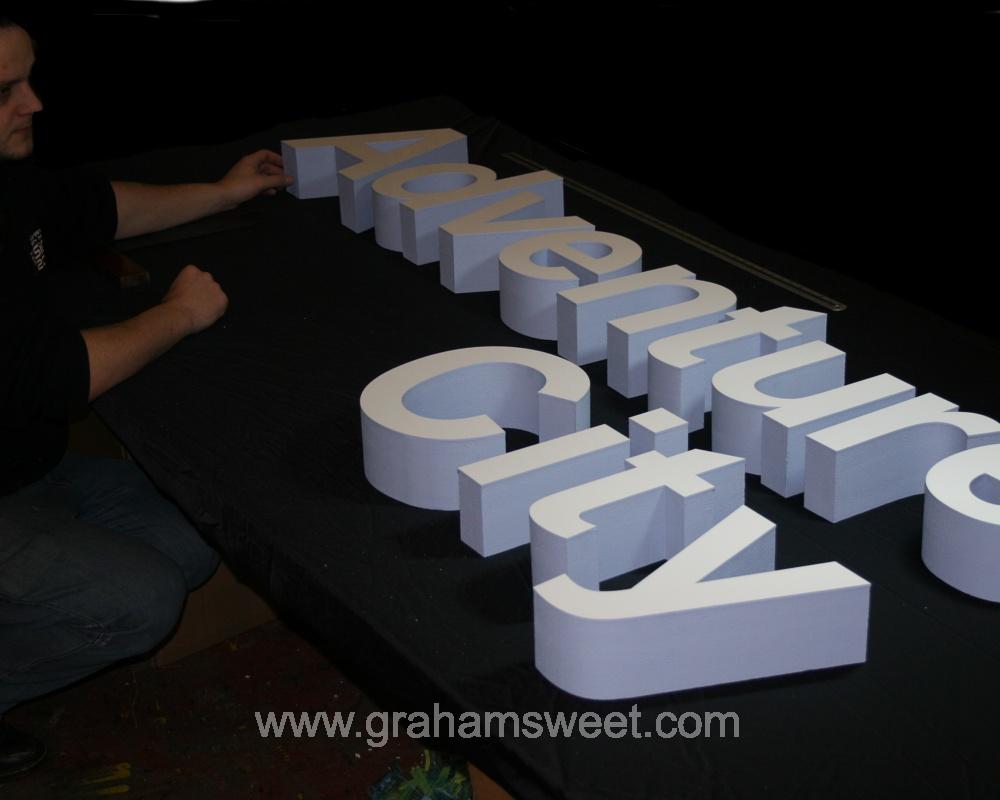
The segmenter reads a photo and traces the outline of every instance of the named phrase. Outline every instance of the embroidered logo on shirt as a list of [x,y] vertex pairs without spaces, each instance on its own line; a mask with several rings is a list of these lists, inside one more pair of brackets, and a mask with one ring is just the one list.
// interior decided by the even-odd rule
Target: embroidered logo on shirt
[[37,270],[40,271],[45,268],[46,264],[43,238],[41,229],[37,229],[30,237],[30,250],[32,260]]

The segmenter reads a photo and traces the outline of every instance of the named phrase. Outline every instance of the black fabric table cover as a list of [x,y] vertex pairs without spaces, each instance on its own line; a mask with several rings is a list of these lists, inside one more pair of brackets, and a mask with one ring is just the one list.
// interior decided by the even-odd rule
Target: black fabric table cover
[[[637,702],[646,731],[659,712],[737,711],[741,738],[512,738],[437,742],[473,758],[517,798],[784,797],[991,797],[1000,785],[995,720],[999,719],[1000,609],[947,587],[924,568],[920,558],[922,497],[910,498],[835,525],[804,510],[801,497],[785,500],[748,477],[747,504],[778,524],[777,568],[835,560],[872,582],[868,660],[866,664],[636,699],[597,703],[572,697],[547,682],[533,666],[532,594],[528,546],[484,560],[459,540],[458,513],[413,509],[383,495],[366,483],[362,467],[359,397],[364,385],[384,371],[418,357],[460,347],[510,344],[555,352],[555,343],[527,339],[500,322],[497,293],[454,295],[439,284],[437,263],[418,267],[340,225],[337,198],[300,201],[285,193],[171,232],[122,244],[155,275],[150,287],[108,300],[97,322],[122,317],[156,302],[184,263],[212,271],[230,297],[229,311],[216,326],[184,342],[96,402],[97,411],[166,494],[174,498],[242,578],[264,594],[287,620],[303,629],[387,709],[430,712],[435,702],[450,711],[628,711]],[[848,381],[887,372],[981,414],[1000,415],[997,344],[846,277],[741,240],[652,190],[587,163],[566,161],[495,119],[479,118],[448,97],[335,119],[300,121],[224,146],[171,150],[105,165],[113,178],[168,182],[217,179],[238,156],[261,146],[278,149],[279,139],[450,126],[469,134],[470,159],[505,176],[526,172],[524,157],[847,304],[829,317],[828,342],[848,352]],[[677,263],[736,292],[740,307],[817,306],[584,193],[566,190],[566,210],[642,245],[646,269]],[[645,410],[645,397],[626,400],[608,388],[602,361],[586,368],[592,380],[592,421],[627,431],[627,417]],[[708,447],[706,431],[692,436],[691,447]]]

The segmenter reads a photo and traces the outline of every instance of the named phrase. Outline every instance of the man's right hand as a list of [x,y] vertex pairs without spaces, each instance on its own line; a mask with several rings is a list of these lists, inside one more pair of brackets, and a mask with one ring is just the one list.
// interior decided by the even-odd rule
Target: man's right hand
[[224,314],[228,305],[228,298],[211,274],[189,264],[181,270],[164,297],[162,303],[183,314],[190,323],[189,333],[196,333],[209,327]]
[[115,324],[80,331],[88,352],[90,375],[89,400],[94,399],[134,373],[188,335],[201,331],[213,324],[226,310],[228,299],[211,275],[189,264],[179,274],[160,303],[134,317]]

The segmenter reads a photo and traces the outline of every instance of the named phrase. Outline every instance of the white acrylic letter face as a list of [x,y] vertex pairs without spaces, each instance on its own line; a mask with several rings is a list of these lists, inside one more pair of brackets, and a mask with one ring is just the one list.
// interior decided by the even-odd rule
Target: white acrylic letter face
[[600,581],[674,555],[744,502],[745,479],[742,459],[695,449],[670,458],[654,451],[627,459],[632,469],[545,497],[531,506],[531,555],[534,585],[564,573],[581,585],[597,590]]
[[[774,571],[775,525],[744,506],[733,512],[630,590],[599,592],[581,585],[566,573],[535,586],[535,656],[537,668],[557,686],[580,697],[613,700],[862,662],[866,659],[870,584],[835,562]],[[577,565],[580,572],[594,572],[593,568]],[[587,555],[599,557],[593,548]]]
[[642,251],[638,244],[620,235],[604,232],[585,233],[559,232],[520,241],[505,248],[499,256],[500,315],[504,323],[520,333],[537,338],[553,340],[558,337],[556,302],[560,291],[641,272],[642,266]]
[[392,369],[369,383],[360,397],[365,475],[370,483],[385,494],[415,507],[455,510],[459,508],[459,467],[505,452],[505,426],[537,433],[543,441],[589,427],[589,378],[583,370],[556,356],[528,349],[507,347],[481,347],[449,351],[422,358]]
[[887,374],[884,374],[789,403],[762,416],[762,446],[761,479],[763,484],[783,496],[788,497],[803,492],[805,484],[805,438],[810,433],[916,396],[914,387]]
[[453,164],[437,164],[400,170],[380,178],[373,184],[376,241],[381,247],[402,252],[407,259],[416,264],[425,264],[439,259],[439,226],[498,201],[529,190],[543,199],[543,216],[561,216],[563,212],[563,179],[551,172],[541,171],[498,180],[494,171],[479,165]]
[[489,556],[530,542],[530,529],[528,511],[532,503],[541,498],[573,486],[624,470],[629,451],[629,441],[605,424],[467,465],[459,468],[460,524],[462,540],[482,556]]
[[987,445],[955,454],[940,461],[927,473],[923,525],[922,557],[929,570],[946,583],[967,594],[993,602],[1000,602],[1000,445]]
[[805,507],[829,521],[836,522],[904,497],[922,493],[928,469],[943,458],[968,448],[1000,442],[1000,424],[984,415],[956,411],[956,405],[932,394],[926,394],[810,434],[806,438]]
[[456,293],[496,291],[500,288],[498,269],[500,252],[506,247],[520,240],[558,231],[592,231],[595,226],[578,217],[545,217],[545,200],[530,191],[506,198],[481,209],[446,223],[439,228],[440,275],[442,285]]
[[808,397],[843,384],[846,358],[843,352],[823,342],[812,342],[733,365],[716,373],[712,380],[713,390],[712,450],[742,457],[747,460],[747,473],[761,474],[762,417],[765,412],[785,405],[790,398]]
[[729,320],[657,340],[648,347],[648,408],[662,407],[686,419],[692,432],[704,427],[704,413],[711,410],[711,378],[720,370],[730,365],[812,341],[824,341],[826,336],[826,314],[788,307],[780,307],[762,313],[749,307],[728,313]]

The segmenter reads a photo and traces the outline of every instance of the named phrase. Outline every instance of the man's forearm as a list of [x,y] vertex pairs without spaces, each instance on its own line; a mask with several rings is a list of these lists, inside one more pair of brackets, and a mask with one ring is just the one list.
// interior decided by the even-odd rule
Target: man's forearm
[[263,193],[274,194],[291,184],[292,178],[283,174],[283,165],[280,155],[268,150],[261,150],[241,158],[220,180],[213,183],[194,183],[170,185],[161,185],[116,181],[111,183],[116,198],[118,222],[115,238],[120,239],[161,230],[235,207]]
[[86,345],[90,364],[90,380],[89,401],[93,400],[118,383],[126,379],[163,353],[194,330],[192,319],[183,309],[169,304],[160,304],[132,318],[120,323],[88,329],[81,331]]
[[93,400],[149,363],[186,336],[201,331],[213,324],[226,310],[228,299],[211,275],[191,264],[182,269],[159,305],[120,323],[88,329],[81,331],[88,352],[90,375],[89,400]]
[[160,185],[113,181],[112,186],[115,193],[118,212],[118,225],[114,239],[121,239],[161,230],[188,222],[234,207],[238,204],[228,198],[225,188],[221,183],[199,183]]

